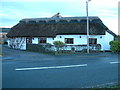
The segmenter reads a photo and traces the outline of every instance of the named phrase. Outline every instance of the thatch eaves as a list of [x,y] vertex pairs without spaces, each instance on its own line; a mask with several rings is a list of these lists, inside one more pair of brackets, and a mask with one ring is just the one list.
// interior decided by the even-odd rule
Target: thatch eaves
[[[85,35],[87,34],[86,30],[87,32],[86,24],[87,26],[86,21],[86,17],[63,17],[58,19],[54,18],[56,19],[50,18],[43,18],[29,19],[25,19],[21,20],[18,24],[11,28],[11,31],[6,35],[9,37],[55,37],[57,35],[63,34],[65,35],[69,35],[67,34],[72,35],[70,34],[74,35],[78,34],[79,35]],[[105,35],[105,31],[108,29],[102,22],[98,17],[89,17],[90,29],[90,35]]]

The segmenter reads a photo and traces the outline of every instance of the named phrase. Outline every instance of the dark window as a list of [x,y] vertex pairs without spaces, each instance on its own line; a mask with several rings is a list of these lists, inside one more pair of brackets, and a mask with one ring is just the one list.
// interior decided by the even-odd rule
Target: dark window
[[39,38],[39,43],[46,43],[47,42],[46,38]]
[[89,44],[97,44],[97,39],[95,38],[89,38]]
[[73,38],[65,38],[65,43],[68,44],[73,44],[74,42]]
[[27,22],[23,21],[20,21],[21,24],[25,24]]
[[28,37],[27,40],[26,38],[27,44],[31,44],[32,42],[32,37]]

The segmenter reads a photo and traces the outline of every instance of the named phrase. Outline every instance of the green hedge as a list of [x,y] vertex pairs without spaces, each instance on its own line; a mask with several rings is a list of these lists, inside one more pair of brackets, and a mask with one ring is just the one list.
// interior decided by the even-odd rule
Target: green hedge
[[46,49],[43,45],[35,44],[27,44],[27,50],[29,51],[42,53],[46,53],[55,54],[51,51],[47,50]]
[[111,51],[116,52],[120,52],[120,41],[111,41],[110,44],[111,48],[110,46]]

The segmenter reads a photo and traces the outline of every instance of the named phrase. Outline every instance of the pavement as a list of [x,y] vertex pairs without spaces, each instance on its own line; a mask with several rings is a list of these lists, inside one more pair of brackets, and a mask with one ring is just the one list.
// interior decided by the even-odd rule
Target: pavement
[[92,53],[88,54],[72,55],[53,55],[37,53],[10,49],[6,46],[3,46],[3,53],[5,53],[5,54],[2,58],[2,80],[3,78],[2,84],[3,88],[83,88],[100,87],[109,86],[113,85],[118,84],[119,79],[118,74],[118,66],[120,62],[118,60],[119,55],[120,57],[120,53],[113,53],[109,52],[101,53]]

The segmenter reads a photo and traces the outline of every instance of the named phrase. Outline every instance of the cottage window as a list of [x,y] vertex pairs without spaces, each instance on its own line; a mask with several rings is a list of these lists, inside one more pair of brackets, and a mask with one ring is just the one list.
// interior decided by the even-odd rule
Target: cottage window
[[46,38],[39,38],[39,43],[46,43],[47,42]]
[[97,38],[89,38],[89,44],[97,44]]
[[31,44],[32,42],[32,37],[28,37],[26,41],[27,41],[27,44]]
[[65,38],[65,43],[68,44],[73,44],[74,43],[74,39],[72,38]]

